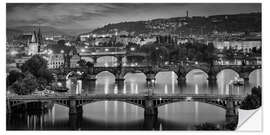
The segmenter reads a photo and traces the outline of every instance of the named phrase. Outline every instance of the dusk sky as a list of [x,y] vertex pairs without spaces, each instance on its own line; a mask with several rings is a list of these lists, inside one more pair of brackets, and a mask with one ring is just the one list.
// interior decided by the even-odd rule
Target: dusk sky
[[110,23],[116,23],[126,21],[133,21],[154,19],[159,18],[180,17],[186,15],[186,10],[188,10],[190,16],[205,16],[221,14],[249,13],[252,12],[261,12],[261,4],[226,4],[222,3],[216,4],[180,4],[182,3],[160,4],[109,4],[111,3],[103,4],[84,3],[74,4],[32,4],[26,3],[28,4],[7,4],[7,27],[26,26],[37,25],[39,24],[43,26],[52,26],[57,28],[70,29],[92,29],[103,26]]

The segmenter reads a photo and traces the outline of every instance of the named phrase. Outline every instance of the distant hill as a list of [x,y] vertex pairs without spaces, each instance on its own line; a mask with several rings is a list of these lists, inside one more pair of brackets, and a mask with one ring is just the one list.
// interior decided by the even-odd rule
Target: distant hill
[[7,42],[9,42],[16,38],[23,33],[23,31],[15,29],[9,28],[7,28],[6,33]]
[[[40,27],[33,26],[19,26],[21,27],[7,28],[6,34],[7,38],[7,41],[11,41],[20,35],[24,33],[29,33],[34,31],[38,31],[38,29]],[[66,32],[66,30],[58,29],[53,27],[45,26],[40,26],[41,33],[42,31],[43,36],[61,35],[62,35],[66,37],[70,37],[72,34],[72,32],[67,30]]]
[[61,31],[62,31],[69,35],[73,36],[77,36],[79,34],[91,31],[94,29],[61,29]]
[[165,18],[159,19],[155,19],[146,21],[124,22],[106,25],[100,28],[94,29],[91,33],[99,34],[112,33],[116,31],[122,31],[133,32],[136,34],[161,32],[162,33],[166,32],[173,33],[180,33],[183,35],[192,33],[195,34],[207,34],[211,33],[215,30],[222,32],[261,32],[261,13],[247,13],[243,14],[239,14],[219,15],[210,16],[206,17],[205,16],[183,17]]
[[[40,26],[41,31],[43,35],[53,35],[51,34],[58,35],[69,35],[67,34],[63,31],[59,29],[53,27],[45,26]],[[33,30],[38,31],[38,28],[40,27],[34,26],[19,26],[21,27],[16,27],[13,29],[19,30],[25,32],[32,32],[35,31]]]

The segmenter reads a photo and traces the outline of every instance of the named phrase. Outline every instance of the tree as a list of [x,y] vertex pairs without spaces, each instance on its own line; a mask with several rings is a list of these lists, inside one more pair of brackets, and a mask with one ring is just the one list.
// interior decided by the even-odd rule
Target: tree
[[80,60],[76,63],[80,65],[79,66],[83,67],[86,66],[86,61],[83,59]]
[[38,79],[45,79],[47,83],[45,84],[51,83],[54,79],[52,74],[47,68],[47,61],[45,59],[38,55],[34,55],[34,56],[24,63],[21,68],[22,72],[29,72],[35,77]]
[[86,66],[89,68],[93,67],[95,65],[93,63],[88,61],[87,63],[86,61]]
[[56,43],[61,46],[65,46],[65,40],[60,40]]
[[252,89],[252,93],[251,95],[247,95],[242,103],[240,107],[242,109],[250,110],[251,109],[256,109],[260,107],[261,105],[261,88],[260,86],[258,87],[253,87]]
[[38,55],[35,55],[32,57],[23,64],[21,68],[22,72],[26,72],[28,71],[35,76],[38,77],[40,76],[39,71],[39,70],[46,69],[47,69],[47,61],[45,59]]
[[211,65],[213,65],[215,60],[217,60],[217,57],[215,52],[215,48],[213,44],[214,43],[209,43],[207,46],[205,51],[207,51],[203,54],[205,55],[204,60],[205,62]]
[[237,117],[234,121],[226,123],[224,126],[226,130],[235,130],[237,126],[238,122],[238,121]]
[[38,82],[37,82],[35,77],[30,73],[28,72],[25,77],[24,79],[16,81],[12,86],[13,89],[16,94],[23,95],[31,94],[33,92],[38,88]]
[[6,81],[7,85],[8,86],[9,86],[18,80],[20,80],[24,78],[24,74],[18,71],[14,70],[12,71],[11,71],[7,77]]

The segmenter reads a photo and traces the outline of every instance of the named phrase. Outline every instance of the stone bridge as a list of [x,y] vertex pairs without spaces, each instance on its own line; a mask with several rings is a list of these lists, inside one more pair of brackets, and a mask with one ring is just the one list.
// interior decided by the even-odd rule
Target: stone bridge
[[69,68],[57,70],[51,70],[57,75],[60,80],[67,79],[70,75],[74,75],[78,72],[80,73],[79,76],[80,79],[86,79],[91,81],[95,81],[96,79],[96,75],[100,73],[100,72],[107,71],[113,74],[115,77],[116,82],[125,80],[124,76],[128,73],[142,73],[146,75],[146,80],[148,81],[155,80],[155,76],[160,72],[164,72],[171,71],[175,72],[178,78],[178,81],[182,83],[186,81],[186,78],[187,74],[193,70],[198,69],[204,72],[208,77],[208,81],[211,82],[216,82],[217,78],[217,75],[222,71],[227,69],[235,71],[238,75],[246,81],[248,82],[250,73],[258,69],[261,69],[261,65],[244,65],[246,66],[240,65],[218,65],[210,66],[206,64],[186,64],[188,65],[184,65],[166,66],[161,67],[155,66],[157,67],[149,66],[132,66],[126,67],[128,66],[116,67],[95,67],[89,68],[85,67],[75,68]]
[[118,64],[122,63],[123,62],[123,58],[132,57],[141,57],[146,58],[148,55],[146,53],[138,52],[127,51],[123,48],[119,48],[119,49],[112,47],[105,47],[108,49],[113,48],[113,50],[111,50],[100,52],[96,52],[95,50],[91,51],[89,50],[85,52],[80,52],[79,55],[81,59],[90,58],[92,59],[94,64],[98,63],[97,62],[97,59],[105,56],[110,56],[116,58]]
[[226,117],[233,117],[239,115],[237,110],[244,98],[243,96],[231,95],[218,95],[196,94],[185,94],[187,95],[179,94],[154,94],[150,95],[146,94],[90,94],[92,95],[86,94],[81,95],[69,94],[71,95],[65,94],[67,95],[59,95],[39,96],[27,95],[23,96],[21,95],[11,96],[7,96],[7,113],[12,113],[12,108],[24,104],[31,102],[53,102],[53,103],[65,106],[69,108],[69,114],[73,114],[82,113],[83,106],[90,103],[101,101],[117,101],[129,103],[140,107],[144,109],[145,116],[158,116],[158,107],[168,104],[178,102],[201,102],[217,106],[222,108],[226,110]]

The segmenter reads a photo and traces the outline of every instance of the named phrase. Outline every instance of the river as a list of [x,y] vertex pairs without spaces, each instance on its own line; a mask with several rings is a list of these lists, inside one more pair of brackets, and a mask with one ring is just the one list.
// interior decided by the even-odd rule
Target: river
[[[145,127],[144,110],[141,108],[127,103],[116,101],[100,101],[83,106],[83,114],[82,119],[75,123],[76,130],[140,130],[149,129]],[[225,114],[225,110],[216,106],[204,103],[196,102],[178,102],[165,105],[158,108],[158,117],[153,128],[156,130],[195,130],[196,125],[204,123],[213,123],[217,125],[224,123],[226,121]],[[157,74],[155,85],[153,89],[154,93],[160,93],[167,94],[172,93],[195,94],[228,94],[229,88],[228,82],[233,79],[238,74],[231,70],[225,70],[219,73],[217,77],[217,84],[213,86],[208,84],[207,79],[207,75],[203,72],[199,70],[193,70],[186,76],[187,80],[185,85],[178,85],[176,73],[172,72],[162,72]],[[69,117],[69,109],[63,106],[55,104],[48,111],[41,113],[30,113],[26,112],[21,114],[13,115],[9,116],[7,120],[7,130],[63,130],[72,129]],[[79,82],[81,88],[76,92],[81,93],[102,93],[106,94],[111,93],[134,94],[147,92],[149,89],[146,84],[146,77],[143,73],[127,74],[125,77],[124,85],[118,86],[120,85],[115,84],[113,74],[105,71],[98,74],[97,77],[96,83],[83,82]],[[234,94],[243,95],[250,93],[253,86],[261,85],[261,70],[256,70],[250,74],[249,83],[239,87],[234,86],[232,89]]]

